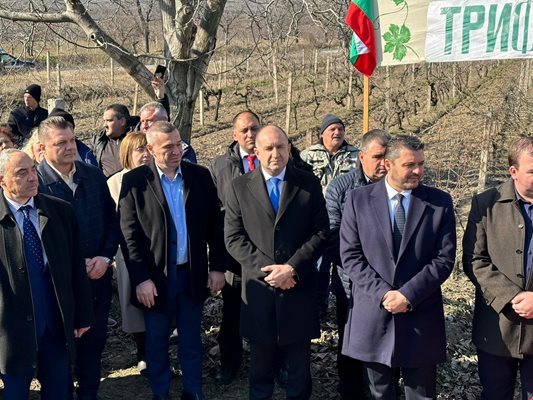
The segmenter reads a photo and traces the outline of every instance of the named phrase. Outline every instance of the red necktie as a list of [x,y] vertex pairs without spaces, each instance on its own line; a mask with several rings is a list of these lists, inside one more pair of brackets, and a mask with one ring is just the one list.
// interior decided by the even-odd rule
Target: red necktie
[[246,157],[248,163],[249,171],[254,171],[255,169],[255,160],[256,156],[252,154],[247,156]]

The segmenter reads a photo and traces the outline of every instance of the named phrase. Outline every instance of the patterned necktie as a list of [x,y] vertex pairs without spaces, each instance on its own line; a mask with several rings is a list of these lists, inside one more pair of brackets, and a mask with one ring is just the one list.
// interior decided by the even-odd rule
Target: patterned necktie
[[19,209],[23,214],[23,226],[24,246],[25,258],[26,256],[27,267],[37,271],[45,271],[45,266],[41,241],[35,228],[30,219],[30,211],[32,207],[27,205],[19,208]]
[[273,177],[269,179],[273,185],[273,187],[269,195],[271,204],[275,213],[278,213],[280,195],[278,185],[281,179]]
[[246,157],[248,164],[249,171],[254,171],[255,169],[255,160],[256,156],[252,154],[247,156]]
[[405,222],[405,210],[402,203],[404,196],[398,193],[395,197],[397,201],[397,203],[394,209],[394,216],[393,233],[395,253],[397,257],[399,251],[402,238],[404,232]]

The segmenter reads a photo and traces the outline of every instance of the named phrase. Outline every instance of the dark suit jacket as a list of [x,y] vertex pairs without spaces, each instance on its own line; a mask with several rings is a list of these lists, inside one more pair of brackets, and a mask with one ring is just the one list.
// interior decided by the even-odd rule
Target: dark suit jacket
[[[74,208],[80,228],[81,255],[85,258],[91,258],[97,256],[103,256],[111,259],[115,256],[121,236],[115,204],[110,194],[106,180],[102,172],[96,167],[80,161],[75,162],[76,170],[73,180],[79,185],[74,194],[60,176],[50,166],[44,159],[37,167],[39,178],[39,192],[53,196],[69,202]],[[109,273],[103,276],[111,276],[111,267]]]
[[[413,190],[407,215],[405,229],[397,260],[394,260],[393,240],[385,181],[358,188],[350,193],[345,205],[340,232],[340,247],[343,266],[353,283],[353,304],[350,310],[344,338],[343,353],[356,359],[398,367],[418,368],[444,362],[446,358],[446,344],[442,298],[440,286],[449,276],[454,266],[456,246],[455,219],[451,197],[445,192],[422,185]],[[408,298],[413,308],[411,312],[393,315],[381,308],[381,302],[386,291],[397,289]]]
[[[22,235],[0,189],[0,374],[18,374],[31,372],[37,366],[37,341],[34,323],[32,299],[28,273],[25,263]],[[51,275],[63,321],[66,344],[70,350],[71,357],[75,357],[74,329],[90,326],[93,322],[92,302],[89,283],[85,271],[85,264],[80,252],[78,225],[72,207],[64,201],[40,194],[35,197],[35,204],[42,229],[42,243],[47,256]]]
[[[235,179],[226,194],[225,235],[226,246],[229,252],[242,266],[243,291],[243,302],[241,312],[241,335],[254,341],[266,343],[277,343],[283,345],[318,337],[319,331],[315,281],[316,277],[316,261],[325,248],[329,229],[329,224],[321,187],[316,177],[309,173],[298,170],[289,165],[287,169],[278,212],[276,216],[271,206],[261,168]],[[267,274],[259,270],[269,264],[290,264],[298,273],[298,284],[292,289],[287,290],[275,289],[265,283],[264,278]]]
[[518,358],[533,355],[533,320],[521,318],[511,307],[510,302],[520,291],[533,291],[533,279],[524,277],[525,223],[517,200],[513,181],[510,179],[498,187],[490,189],[474,197],[463,241],[463,266],[466,274],[476,287],[476,295],[473,326],[473,341],[476,346],[485,352],[499,356]]
[[[135,289],[137,285],[149,279],[153,280],[158,292],[155,306],[149,310],[164,312],[166,308],[166,283],[167,269],[171,260],[175,260],[175,255],[170,253],[169,248],[175,248],[170,241],[170,230],[172,219],[155,164],[151,162],[150,166],[141,166],[125,174],[123,178],[119,203],[119,213],[124,242],[121,247],[132,285],[132,304],[140,308],[145,308],[136,298]],[[190,289],[194,300],[198,302],[204,301],[207,295],[208,263],[210,270],[224,272],[226,268],[226,255],[223,239],[223,221],[215,188],[209,172],[206,168],[184,161],[181,165],[183,179],[188,242],[188,258],[190,266]]]

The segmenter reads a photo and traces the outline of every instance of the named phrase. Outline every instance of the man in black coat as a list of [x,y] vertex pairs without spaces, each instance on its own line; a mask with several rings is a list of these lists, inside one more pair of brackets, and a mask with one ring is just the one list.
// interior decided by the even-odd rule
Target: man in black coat
[[311,395],[310,356],[310,340],[319,336],[319,326],[316,295],[316,261],[325,248],[329,229],[327,213],[319,182],[312,174],[301,171],[288,164],[290,151],[289,139],[280,127],[269,125],[262,128],[257,135],[255,152],[260,161],[261,168],[235,179],[226,194],[225,237],[227,251],[241,264],[243,285],[241,316],[241,334],[250,340],[251,349],[250,374],[250,400],[271,398],[274,386],[276,356],[279,350],[284,351],[289,373],[286,391],[288,399],[309,399]]
[[0,184],[2,188],[0,203],[0,242],[4,244],[0,250],[0,337],[0,377],[4,383],[3,400],[28,399],[31,380],[36,374],[41,384],[41,398],[45,400],[66,400],[71,399],[70,366],[74,358],[75,337],[82,337],[93,322],[90,290],[79,248],[78,224],[72,207],[63,201],[38,193],[38,178],[33,161],[23,151],[11,149],[0,153]]
[[384,161],[387,144],[391,136],[382,130],[374,129],[362,136],[361,147],[355,169],[331,181],[326,191],[325,197],[330,223],[330,236],[331,252],[333,256],[333,262],[337,267],[337,271],[332,274],[332,291],[336,297],[336,308],[338,331],[337,367],[339,378],[339,383],[337,389],[342,399],[366,399],[363,362],[342,354],[343,337],[348,315],[348,310],[352,287],[349,277],[344,271],[341,264],[339,250],[339,234],[343,209],[348,193],[352,190],[381,180],[386,174]]
[[188,162],[181,162],[183,153],[179,131],[169,122],[160,121],[154,123],[147,132],[148,148],[154,159],[151,165],[139,167],[124,175],[119,203],[120,222],[125,241],[121,247],[132,285],[132,304],[144,310],[146,329],[146,352],[148,376],[154,400],[168,399],[171,380],[170,364],[168,355],[170,331],[175,318],[178,334],[178,356],[183,374],[183,400],[202,399],[202,359],[201,320],[204,301],[209,293],[218,293],[224,284],[224,275],[227,265],[223,239],[222,217],[215,188],[208,169]]
[[8,125],[12,133],[15,140],[15,147],[20,148],[24,145],[25,141],[30,137],[32,129],[38,126],[42,121],[48,117],[48,111],[40,106],[41,94],[41,87],[35,83],[27,87],[24,93],[24,105],[18,107],[11,112],[8,119]]
[[[210,171],[217,189],[217,193],[223,211],[225,206],[225,195],[227,190],[234,178],[254,170],[259,166],[259,161],[255,155],[254,151],[256,135],[260,128],[259,116],[250,111],[244,111],[237,114],[233,120],[233,129],[232,136],[234,140],[228,148],[226,154],[215,158],[210,167]],[[215,377],[215,381],[219,384],[228,384],[233,381],[241,365],[243,351],[242,338],[239,332],[240,311],[241,303],[241,266],[237,261],[231,258],[229,263],[228,270],[225,275],[226,283],[222,290],[223,301],[222,320],[217,340],[219,344],[221,366],[220,370]]]
[[37,166],[40,182],[38,191],[68,201],[73,206],[80,226],[81,256],[85,258],[86,271],[91,284],[95,322],[91,330],[77,342],[77,358],[78,400],[95,400],[100,382],[101,357],[107,337],[107,326],[112,294],[112,274],[111,261],[117,250],[121,235],[114,203],[112,199],[103,173],[96,167],[80,161],[76,161],[77,151],[72,125],[61,117],[50,117],[39,125],[39,139],[46,158]]

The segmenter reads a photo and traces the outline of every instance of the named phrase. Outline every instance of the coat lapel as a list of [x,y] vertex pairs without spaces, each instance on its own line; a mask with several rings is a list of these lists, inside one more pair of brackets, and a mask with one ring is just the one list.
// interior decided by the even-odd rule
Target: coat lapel
[[[375,218],[378,221],[378,225],[382,231],[383,236],[390,254],[394,256],[394,245],[392,233],[392,228],[390,218],[388,201],[387,192],[385,187],[384,178],[381,181],[373,185],[373,189],[371,193],[372,198],[372,204],[374,208]],[[369,223],[368,229],[372,229],[372,227]]]
[[249,180],[247,186],[250,191],[252,195],[256,200],[258,204],[262,207],[272,220],[275,220],[276,217],[273,210],[267,191],[265,182],[260,168],[259,168],[248,174]]
[[276,221],[277,221],[281,218],[298,191],[299,191],[299,187],[296,184],[296,180],[294,177],[292,169],[290,166],[287,166],[283,188],[281,195],[278,213],[277,212]]
[[193,182],[190,175],[189,167],[186,162],[182,162],[181,164],[181,168],[183,184],[183,191],[184,203],[186,206],[187,202],[187,201]]
[[400,259],[403,253],[414,233],[424,213],[426,206],[424,199],[426,198],[426,192],[423,186],[419,186],[412,191],[410,202],[405,225],[404,232],[401,243],[398,256],[398,260]]
[[149,167],[149,170],[146,170],[146,174],[145,176],[147,180],[148,184],[152,191],[155,197],[163,209],[167,212],[168,206],[166,200],[159,177],[159,174],[154,161],[153,160]]

